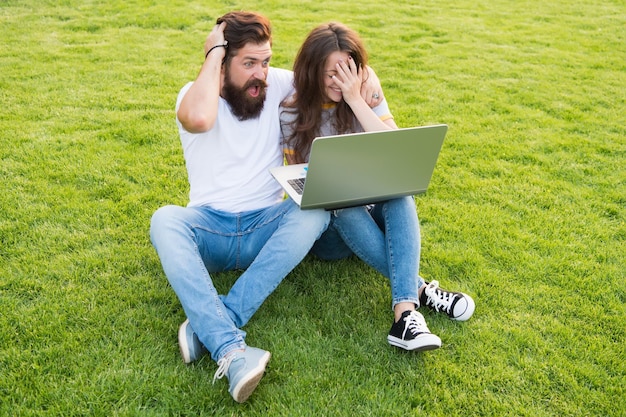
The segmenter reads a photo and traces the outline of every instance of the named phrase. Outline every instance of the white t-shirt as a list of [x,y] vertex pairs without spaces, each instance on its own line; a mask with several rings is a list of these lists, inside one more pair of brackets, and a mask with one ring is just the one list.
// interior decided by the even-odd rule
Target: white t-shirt
[[[264,208],[282,201],[284,193],[282,189],[269,172],[270,168],[283,165],[283,155],[280,143],[280,130],[279,111],[280,103],[293,92],[293,75],[291,71],[270,67],[267,78],[268,87],[264,108],[258,118],[240,121],[232,114],[229,104],[220,96],[217,119],[212,129],[206,132],[196,134],[186,131],[178,119],[176,120],[184,153],[190,187],[190,199],[188,206],[209,206],[215,209],[234,213]],[[178,96],[176,106],[177,112],[182,99],[193,83],[191,82],[182,88]]]

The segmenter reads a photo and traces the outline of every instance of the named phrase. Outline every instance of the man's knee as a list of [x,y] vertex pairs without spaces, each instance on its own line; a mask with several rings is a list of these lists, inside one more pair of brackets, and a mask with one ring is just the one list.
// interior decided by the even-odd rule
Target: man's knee
[[326,231],[330,223],[331,215],[330,217],[330,212],[322,209],[314,209],[312,210],[299,210],[302,223],[308,225],[312,231],[316,231],[319,233],[317,237],[318,239],[324,231]]
[[312,230],[319,230],[321,235],[327,228],[330,223],[330,212],[323,209],[317,209],[303,210],[296,204],[292,201],[288,199],[282,204],[287,204],[287,208],[285,215],[296,222],[302,227],[310,228]]
[[150,227],[150,237],[153,244],[160,234],[173,224],[174,220],[178,217],[180,210],[185,208],[179,206],[171,205],[167,205],[169,206],[164,206],[156,210],[153,214],[151,218]]

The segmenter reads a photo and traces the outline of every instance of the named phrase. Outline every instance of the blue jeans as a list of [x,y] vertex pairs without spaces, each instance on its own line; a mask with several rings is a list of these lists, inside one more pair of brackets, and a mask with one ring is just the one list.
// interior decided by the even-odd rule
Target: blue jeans
[[354,253],[362,260],[385,276],[390,280],[392,300],[392,307],[401,302],[412,302],[419,306],[418,290],[425,282],[419,275],[419,264],[421,244],[419,222],[413,197],[407,196],[375,204],[372,209],[365,206],[334,210],[329,228],[314,245],[311,253],[328,260],[344,258]]
[[[331,214],[323,210],[302,210],[288,198],[281,203],[264,209],[240,213],[229,213],[205,207],[194,207],[166,206],[157,210],[152,217],[150,235],[168,280],[177,295],[193,329],[199,339],[217,361],[233,350],[245,348],[245,333],[241,329],[289,272],[306,256],[316,239],[320,237],[329,224]],[[210,272],[245,269],[226,295],[219,295],[214,287]]]

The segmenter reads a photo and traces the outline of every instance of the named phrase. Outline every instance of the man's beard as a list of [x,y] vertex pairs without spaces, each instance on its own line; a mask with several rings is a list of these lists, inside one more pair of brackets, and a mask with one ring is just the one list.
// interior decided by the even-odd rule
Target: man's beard
[[[243,87],[239,88],[233,84],[228,74],[226,74],[222,91],[223,97],[230,105],[232,113],[241,121],[258,117],[263,109],[266,96],[267,83],[263,80],[259,79],[250,79]],[[255,97],[248,95],[248,88],[255,87],[259,89],[259,94]]]

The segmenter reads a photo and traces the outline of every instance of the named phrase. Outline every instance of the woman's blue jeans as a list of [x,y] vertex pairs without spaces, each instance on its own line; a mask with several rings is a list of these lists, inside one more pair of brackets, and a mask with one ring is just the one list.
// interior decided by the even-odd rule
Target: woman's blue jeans
[[385,276],[390,280],[392,307],[401,302],[412,302],[419,307],[418,290],[425,282],[419,275],[419,265],[421,244],[419,222],[413,197],[408,196],[379,203],[369,208],[364,206],[335,210],[331,218],[331,223],[328,229],[314,245],[312,252],[321,258],[329,260],[344,258],[354,253],[362,260]]
[[[164,206],[155,212],[151,221],[150,236],[168,280],[177,295],[195,333],[217,362],[232,350],[245,348],[245,333],[241,329],[283,279],[305,256],[327,227],[330,220],[330,213],[323,210],[302,210],[288,198],[281,203],[264,209],[240,213],[229,213],[205,207]],[[226,295],[218,295],[213,283],[210,272],[245,269]]]

